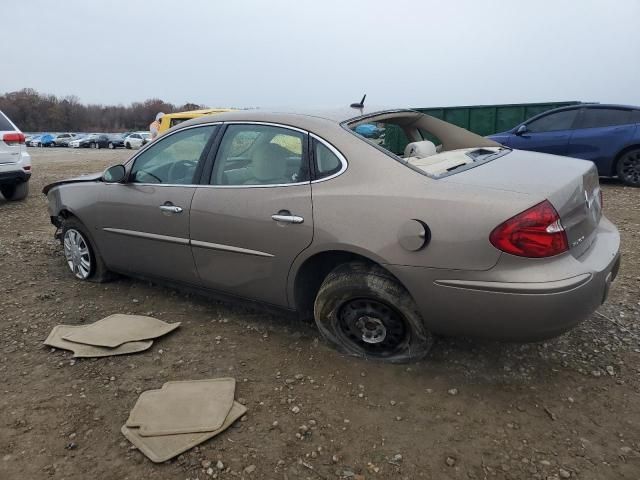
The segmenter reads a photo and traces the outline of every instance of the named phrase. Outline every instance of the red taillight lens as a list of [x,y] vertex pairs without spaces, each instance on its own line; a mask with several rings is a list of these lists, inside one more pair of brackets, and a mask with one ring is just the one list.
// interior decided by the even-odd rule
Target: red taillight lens
[[25,138],[24,134],[18,132],[14,133],[5,133],[2,138],[5,143],[9,145],[22,144],[26,143],[25,142]]
[[490,240],[493,245],[500,250],[513,255],[534,258],[540,258],[553,256],[568,250],[568,241],[558,213],[549,201],[546,200],[511,218],[494,229],[490,235]]

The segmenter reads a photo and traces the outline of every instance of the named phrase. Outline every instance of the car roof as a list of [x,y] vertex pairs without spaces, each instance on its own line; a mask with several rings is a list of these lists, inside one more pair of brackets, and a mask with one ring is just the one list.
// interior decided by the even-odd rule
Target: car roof
[[291,123],[295,124],[301,121],[305,123],[331,123],[338,124],[364,117],[371,116],[387,112],[404,112],[416,114],[421,113],[411,109],[397,108],[373,107],[366,106],[362,108],[354,108],[348,107],[332,109],[315,109],[311,108],[303,109],[287,108],[267,110],[263,109],[252,109],[238,110],[217,114],[213,116],[204,116],[181,123],[181,127],[204,123],[234,121],[269,121],[287,124]]
[[612,104],[590,103],[580,103],[566,106],[565,106],[549,110],[535,116],[541,116],[541,115],[553,112],[568,110],[579,108],[602,109],[615,109],[636,110],[640,110],[640,106],[625,105],[619,104]]

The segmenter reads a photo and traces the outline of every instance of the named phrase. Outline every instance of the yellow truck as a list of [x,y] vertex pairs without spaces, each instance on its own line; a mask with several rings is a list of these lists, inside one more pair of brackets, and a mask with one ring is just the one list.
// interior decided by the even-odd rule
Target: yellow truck
[[180,123],[190,119],[208,115],[212,115],[232,111],[232,109],[224,109],[221,108],[217,109],[206,109],[171,113],[163,115],[160,120],[160,124],[158,132],[162,133],[172,127]]

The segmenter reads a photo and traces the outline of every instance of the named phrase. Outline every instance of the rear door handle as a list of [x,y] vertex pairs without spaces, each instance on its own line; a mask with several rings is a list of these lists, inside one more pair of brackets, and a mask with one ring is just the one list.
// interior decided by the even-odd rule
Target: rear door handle
[[183,211],[182,207],[171,205],[162,205],[158,207],[164,212],[177,214],[182,212]]
[[300,224],[304,222],[304,218],[300,216],[292,215],[288,212],[280,212],[271,216],[272,219],[277,222],[284,223],[296,224]]

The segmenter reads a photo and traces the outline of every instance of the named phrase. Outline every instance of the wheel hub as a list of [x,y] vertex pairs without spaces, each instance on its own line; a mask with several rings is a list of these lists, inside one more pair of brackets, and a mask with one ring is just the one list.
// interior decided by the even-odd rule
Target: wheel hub
[[356,325],[362,332],[362,340],[367,343],[372,344],[377,344],[383,342],[386,337],[387,331],[385,326],[379,319],[367,316],[362,316],[357,320]]
[[68,265],[73,274],[77,277],[84,280],[89,276],[91,268],[91,260],[87,243],[80,233],[74,229],[70,229],[65,234],[63,242],[64,252]]
[[343,339],[355,349],[365,355],[383,358],[393,354],[409,340],[409,329],[403,316],[393,307],[376,299],[370,298],[354,298],[343,303],[338,312],[338,326],[339,332]]

